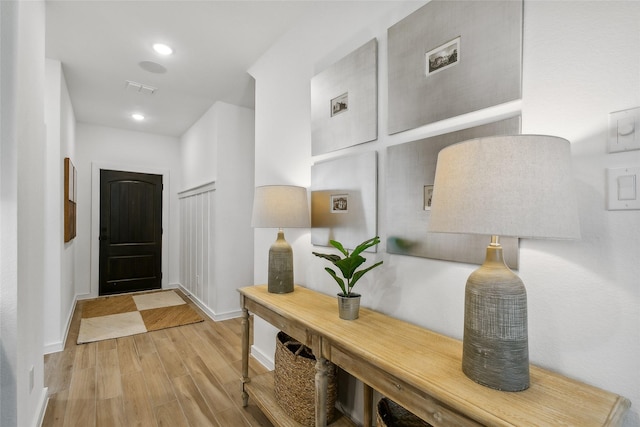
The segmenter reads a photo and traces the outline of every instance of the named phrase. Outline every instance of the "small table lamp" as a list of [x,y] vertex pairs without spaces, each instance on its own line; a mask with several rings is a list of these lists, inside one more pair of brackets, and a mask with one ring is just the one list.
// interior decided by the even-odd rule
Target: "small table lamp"
[[578,214],[572,184],[570,142],[559,137],[530,135],[479,138],[452,145],[441,150],[438,156],[429,228],[431,232],[474,234],[492,236],[484,264],[469,276],[465,292],[465,309],[462,370],[469,378],[491,388],[507,391],[519,391],[529,388],[529,369],[526,290],[520,278],[505,265],[498,236],[533,238],[571,239],[580,237]]
[[310,226],[310,222],[306,188],[294,186],[269,185],[256,187],[255,192],[252,219],[252,226],[259,228],[279,228],[277,239],[271,247],[269,253],[268,292],[277,293],[285,293],[292,292],[294,283],[293,274],[293,261],[292,248],[284,238],[283,227],[302,228]]

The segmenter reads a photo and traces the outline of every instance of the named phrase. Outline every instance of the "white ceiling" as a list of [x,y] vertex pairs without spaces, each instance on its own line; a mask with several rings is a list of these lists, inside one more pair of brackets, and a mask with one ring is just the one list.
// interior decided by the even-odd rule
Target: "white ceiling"
[[[187,1],[183,0],[167,1],[70,1],[48,0],[46,12],[46,57],[61,61],[77,121],[180,137],[216,100],[254,108],[254,82],[246,71],[276,40],[293,27],[303,14],[311,13],[316,1]],[[126,88],[126,80],[157,88],[153,95],[145,94]],[[154,42],[164,42],[174,49],[172,56],[162,57],[152,50]],[[134,112],[141,112],[147,119],[143,122],[134,122],[129,116]],[[164,73],[152,72],[156,65],[166,68]],[[144,69],[140,64],[146,61],[154,63]]]

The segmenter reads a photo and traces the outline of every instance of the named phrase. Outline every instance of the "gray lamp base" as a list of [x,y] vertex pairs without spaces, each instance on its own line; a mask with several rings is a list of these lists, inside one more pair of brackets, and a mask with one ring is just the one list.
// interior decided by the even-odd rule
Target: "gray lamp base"
[[526,290],[521,279],[504,264],[502,249],[495,238],[487,249],[486,259],[483,265],[469,276],[466,287],[462,371],[471,379],[490,388],[505,391],[522,391],[529,387],[529,369]]
[[270,248],[269,254],[268,287],[268,292],[273,293],[287,293],[292,292],[294,287],[293,278],[293,256],[291,247],[284,238],[284,233],[281,228],[278,233],[277,239]]

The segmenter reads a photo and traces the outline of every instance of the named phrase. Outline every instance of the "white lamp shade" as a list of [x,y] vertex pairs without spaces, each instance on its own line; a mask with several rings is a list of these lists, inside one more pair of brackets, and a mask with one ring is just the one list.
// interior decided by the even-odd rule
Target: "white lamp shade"
[[310,226],[310,221],[307,194],[306,188],[295,186],[273,185],[255,187],[255,192],[252,219],[252,226],[259,228],[302,228]]
[[578,213],[574,192],[569,141],[558,137],[534,135],[515,135],[473,139],[449,146],[440,151],[438,157],[429,225],[429,232],[440,232],[538,238],[572,239],[580,237]]

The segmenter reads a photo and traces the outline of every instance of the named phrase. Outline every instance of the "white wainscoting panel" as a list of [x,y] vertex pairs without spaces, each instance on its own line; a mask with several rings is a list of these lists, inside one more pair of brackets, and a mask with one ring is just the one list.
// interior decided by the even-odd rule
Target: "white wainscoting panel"
[[188,190],[179,193],[180,207],[181,253],[181,268],[180,279],[182,287],[191,294],[193,298],[197,299],[200,305],[210,308],[215,307],[214,262],[213,249],[214,245],[215,181],[207,184]]

